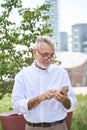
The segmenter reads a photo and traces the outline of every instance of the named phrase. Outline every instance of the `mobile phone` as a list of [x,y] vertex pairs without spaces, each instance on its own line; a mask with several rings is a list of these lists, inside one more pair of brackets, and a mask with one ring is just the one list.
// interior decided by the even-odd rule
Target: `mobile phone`
[[66,91],[67,92],[69,87],[67,86],[63,86],[61,90],[62,91]]

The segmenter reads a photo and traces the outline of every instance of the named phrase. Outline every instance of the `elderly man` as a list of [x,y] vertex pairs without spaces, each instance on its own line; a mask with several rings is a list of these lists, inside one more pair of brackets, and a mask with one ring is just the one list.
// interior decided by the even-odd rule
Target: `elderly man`
[[[26,122],[25,130],[67,130],[67,127],[65,122],[65,118],[67,115],[67,111],[72,110],[76,104],[76,98],[73,92],[72,86],[69,79],[67,71],[63,68],[57,65],[53,64],[52,63],[52,62],[55,58],[55,47],[54,42],[50,37],[44,36],[39,36],[36,41],[35,46],[33,50],[33,54],[35,59],[33,64],[32,65],[27,67],[22,70],[15,76],[15,80],[13,89],[12,94],[12,101],[13,109],[19,114],[23,114],[24,117],[27,123]],[[68,86],[63,89],[62,90],[63,86]]]

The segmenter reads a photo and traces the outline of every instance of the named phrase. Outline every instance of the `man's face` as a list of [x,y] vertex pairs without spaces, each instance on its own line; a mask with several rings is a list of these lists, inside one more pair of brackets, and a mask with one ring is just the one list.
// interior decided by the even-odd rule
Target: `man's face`
[[51,63],[53,59],[54,53],[55,55],[55,51],[53,46],[49,46],[47,43],[43,42],[41,42],[38,48],[39,49],[34,49],[34,53],[35,61],[36,66],[42,69],[47,69],[48,67]]

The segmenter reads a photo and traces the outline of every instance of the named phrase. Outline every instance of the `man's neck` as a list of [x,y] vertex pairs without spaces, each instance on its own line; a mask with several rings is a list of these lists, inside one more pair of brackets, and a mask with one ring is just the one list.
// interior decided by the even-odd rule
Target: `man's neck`
[[40,69],[45,70],[48,68],[43,68],[40,66],[36,64],[36,63],[35,61],[35,66]]

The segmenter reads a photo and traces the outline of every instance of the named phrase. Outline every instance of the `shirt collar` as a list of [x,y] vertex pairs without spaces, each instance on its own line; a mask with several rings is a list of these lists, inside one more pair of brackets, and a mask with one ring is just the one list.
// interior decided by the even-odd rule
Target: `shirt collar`
[[50,65],[49,66],[46,70],[43,70],[39,68],[35,65],[35,61],[32,65],[36,70],[41,71],[48,71],[46,72],[51,73],[53,68],[52,64]]

